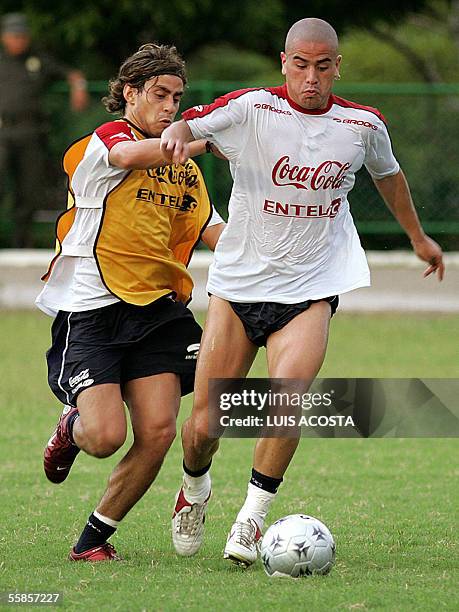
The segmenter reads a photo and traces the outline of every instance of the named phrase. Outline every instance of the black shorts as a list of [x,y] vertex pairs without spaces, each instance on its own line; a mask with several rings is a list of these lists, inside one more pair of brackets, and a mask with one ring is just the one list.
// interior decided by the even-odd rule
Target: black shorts
[[309,300],[296,304],[284,304],[272,302],[244,303],[229,302],[234,311],[242,322],[248,338],[252,342],[258,347],[265,346],[269,335],[281,329],[285,326],[296,316],[306,310],[315,302],[326,301],[331,305],[331,316],[335,315],[339,302],[339,296],[331,296],[317,300]]
[[123,302],[84,312],[59,312],[52,326],[52,345],[47,353],[48,381],[52,391],[62,403],[75,406],[78,394],[87,387],[107,383],[123,384],[130,380],[167,372],[176,373],[180,376],[182,396],[193,391],[196,361],[202,330],[189,309],[183,303],[174,301],[171,297],[164,297],[146,306],[137,306]]

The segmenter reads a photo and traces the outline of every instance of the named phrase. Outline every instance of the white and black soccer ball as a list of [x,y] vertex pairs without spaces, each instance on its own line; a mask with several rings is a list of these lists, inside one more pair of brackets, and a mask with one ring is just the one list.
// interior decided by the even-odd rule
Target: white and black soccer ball
[[307,576],[315,574],[329,574],[335,560],[335,543],[332,535],[327,527],[322,522],[315,518],[304,514],[296,514],[284,517],[278,520],[268,528],[262,540],[260,548],[261,557],[265,571],[270,577],[294,577]]

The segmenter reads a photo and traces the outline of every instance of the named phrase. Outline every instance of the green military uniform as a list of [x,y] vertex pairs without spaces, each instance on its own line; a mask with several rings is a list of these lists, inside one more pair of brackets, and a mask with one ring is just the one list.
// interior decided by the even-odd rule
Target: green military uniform
[[21,55],[10,55],[3,49],[0,53],[0,200],[5,194],[5,190],[9,189],[13,193],[12,210],[12,217],[14,228],[10,246],[18,247],[31,246],[30,230],[34,211],[43,207],[45,172],[46,127],[42,105],[45,91],[51,81],[66,79],[67,69],[52,59],[42,54],[29,50]]

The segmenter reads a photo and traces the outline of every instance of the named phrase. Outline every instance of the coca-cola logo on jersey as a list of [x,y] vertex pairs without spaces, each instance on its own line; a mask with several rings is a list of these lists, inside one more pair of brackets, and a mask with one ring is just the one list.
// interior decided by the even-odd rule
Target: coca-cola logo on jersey
[[346,177],[346,171],[350,168],[351,164],[333,160],[325,160],[315,167],[307,166],[299,166],[290,162],[290,157],[287,155],[280,158],[274,166],[272,172],[272,177],[273,183],[277,186],[293,186],[299,189],[311,189],[315,191],[320,190],[337,189],[341,187]]

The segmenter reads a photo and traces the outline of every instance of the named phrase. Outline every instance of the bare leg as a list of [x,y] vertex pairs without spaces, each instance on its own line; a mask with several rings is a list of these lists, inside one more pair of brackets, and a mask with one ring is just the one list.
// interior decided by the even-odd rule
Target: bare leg
[[110,384],[96,385],[83,391],[77,397],[77,405],[80,416],[74,423],[73,432],[73,438],[78,447],[90,455],[101,458],[110,456],[124,444],[126,437],[127,429],[124,405],[119,384]]
[[[250,565],[257,559],[256,543],[260,538],[265,519],[280,482],[291,460],[298,445],[299,437],[289,438],[260,438],[255,447],[254,457],[255,481],[249,482],[246,499],[237,516],[236,521],[231,530],[223,556],[239,564]],[[269,336],[267,344],[268,369],[270,378],[295,378],[303,381],[301,391],[305,392],[321,367],[324,357],[327,343],[330,314],[330,305],[324,301],[313,304],[310,308],[297,316],[283,328]]]
[[97,508],[98,512],[117,521],[121,520],[149,488],[159,471],[165,456],[175,436],[176,428],[176,419],[180,404],[180,381],[176,374],[167,373],[133,380],[125,385],[125,398],[129,407],[134,435],[133,445],[114,470],[109,479],[107,488]]
[[[327,345],[330,316],[330,305],[324,301],[312,304],[310,308],[297,316],[282,329],[268,337],[267,348],[268,369],[270,378],[294,378],[306,380],[308,386],[313,381],[321,367],[324,359]],[[254,456],[254,468],[262,474],[275,478],[282,478],[298,446],[299,438],[260,438],[256,444]]]
[[236,378],[245,377],[257,352],[257,347],[248,340],[241,322],[227,301],[212,295],[199,353],[195,381],[194,403],[191,415],[182,428],[182,442],[184,454],[184,463],[186,467],[182,486],[177,495],[172,520],[172,535],[174,547],[179,554],[187,556],[195,554],[199,549],[203,540],[205,513],[211,487],[210,475],[207,467],[218,448],[218,440],[209,437],[209,417],[208,384],[210,378]]
[[210,300],[208,313],[198,358],[196,374],[193,409],[190,418],[185,421],[182,428],[182,441],[185,465],[192,471],[197,471],[207,466],[218,447],[218,441],[208,437],[208,380],[214,378],[241,378],[246,376],[253,362],[258,348],[248,340],[242,324],[228,302],[213,295]]
[[[180,402],[180,382],[177,374],[165,373],[131,381],[124,386],[124,398],[129,407],[134,436],[133,445],[111,474],[106,490],[97,508],[90,516],[77,543],[70,553],[71,559],[92,561],[109,560],[118,558],[112,546],[107,543],[120,521],[147,490],[157,475],[165,455],[175,436],[175,424]],[[100,457],[107,456],[123,443],[126,435],[126,422],[124,406],[119,385],[102,385],[86,391],[77,399],[81,417],[74,422],[74,440],[90,453]]]

